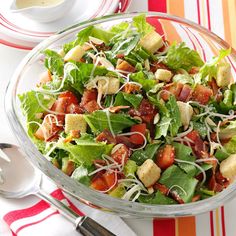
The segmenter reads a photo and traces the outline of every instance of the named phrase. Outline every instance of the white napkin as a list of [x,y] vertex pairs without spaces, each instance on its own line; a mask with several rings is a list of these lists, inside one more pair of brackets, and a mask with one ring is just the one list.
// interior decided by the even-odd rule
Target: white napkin
[[[22,199],[1,199],[0,212],[1,219],[3,219],[7,224],[9,229],[4,225],[0,232],[1,236],[15,235],[20,236],[64,236],[68,235],[73,236],[81,235],[74,229],[74,225],[67,220],[54,209],[46,203],[35,196],[29,196]],[[58,199],[62,201],[74,210],[80,213],[87,215],[108,229],[116,235],[121,236],[135,236],[135,234],[120,217],[97,210],[89,207],[68,196],[63,194],[51,181],[44,177],[43,182],[43,189]],[[12,232],[10,233],[9,228]]]

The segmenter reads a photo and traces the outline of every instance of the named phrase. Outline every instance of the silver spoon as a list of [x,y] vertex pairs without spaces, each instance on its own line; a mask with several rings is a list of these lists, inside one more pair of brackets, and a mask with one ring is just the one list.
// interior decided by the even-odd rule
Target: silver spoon
[[96,222],[90,218],[86,216],[80,216],[78,215],[68,207],[64,204],[50,195],[44,192],[41,188],[41,184],[42,176],[40,172],[36,169],[25,159],[24,155],[18,147],[14,145],[8,144],[0,143],[0,163],[2,179],[2,183],[0,183],[0,196],[6,198],[22,198],[29,195],[35,195],[52,205],[63,215],[71,222],[75,225],[76,230],[86,236],[111,236],[115,235]]

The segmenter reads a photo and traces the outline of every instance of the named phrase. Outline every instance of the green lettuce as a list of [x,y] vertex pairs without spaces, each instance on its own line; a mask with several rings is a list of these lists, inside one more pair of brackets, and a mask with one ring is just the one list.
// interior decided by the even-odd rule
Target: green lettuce
[[178,166],[174,165],[172,165],[163,172],[160,179],[159,178],[159,183],[163,184],[170,189],[170,188],[177,193],[180,197],[185,203],[190,202],[191,202],[192,198],[194,195],[195,189],[198,182],[196,179],[189,176],[182,171]]
[[58,75],[56,76],[62,77],[63,75],[64,65],[64,61],[62,57],[56,52],[52,50],[48,49],[46,49],[43,53],[45,56],[45,63],[44,61],[45,67],[54,75]]
[[81,165],[75,169],[71,176],[71,178],[72,178],[81,183],[87,185],[85,186],[89,186],[91,181],[91,177],[88,176],[89,173],[88,168],[83,165]]
[[231,53],[231,48],[230,48],[226,50],[225,49],[221,49],[219,52],[219,55],[216,57],[214,57],[210,60],[205,63],[200,69],[198,76],[198,78],[200,81],[204,79],[208,76],[209,77],[209,81],[212,77],[216,77],[217,71],[217,64],[224,58]]
[[167,133],[171,123],[172,119],[169,117],[164,117],[166,116],[162,117],[159,123],[157,125],[156,123],[155,132],[155,139],[158,139],[162,137],[162,136],[165,137],[166,137]]
[[152,26],[146,21],[146,17],[145,14],[143,14],[133,17],[133,26],[136,27],[137,31],[143,36],[150,32],[155,30],[153,26]]
[[158,190],[158,191],[152,194],[147,196],[141,195],[138,199],[138,201],[142,203],[153,204],[158,204],[165,205],[176,204],[178,203],[174,200],[164,195]]
[[161,142],[159,142],[157,143],[147,144],[144,150],[140,150],[134,151],[131,157],[129,158],[134,161],[135,161],[138,166],[142,165],[147,159],[154,159],[155,157],[155,155],[161,144]]
[[110,124],[114,133],[119,133],[125,129],[130,127],[135,124],[139,122],[138,120],[134,119],[128,115],[119,113],[118,114],[114,114],[104,111],[106,112],[98,110],[90,114],[84,115],[84,118],[90,127],[93,132],[96,133],[102,132],[105,128],[106,129],[110,130],[109,121],[110,119]]
[[141,71],[139,72],[130,74],[130,78],[131,80],[136,82],[142,85],[143,89],[147,92],[152,89],[153,89],[153,88],[157,83],[157,81],[153,79],[148,79],[146,75]]
[[114,106],[118,106],[123,105],[132,106],[137,109],[140,104],[143,98],[144,97],[140,94],[130,94],[122,92],[118,92],[120,93],[117,93],[114,104],[112,105]]
[[98,143],[89,139],[87,140],[83,140],[77,139],[75,145],[70,143],[66,143],[61,140],[58,141],[56,146],[58,147],[56,148],[62,149],[66,151],[70,154],[70,158],[75,162],[79,164],[82,164],[86,166],[90,166],[93,164],[93,160],[100,159],[101,159],[102,155],[105,154],[109,154],[113,146],[112,144],[108,144],[101,142]]
[[187,71],[191,69],[194,66],[200,67],[201,66],[204,64],[201,58],[197,52],[196,51],[189,48],[188,48],[184,42],[181,43],[177,45],[176,43],[172,44],[169,48],[166,56],[165,56],[163,61],[170,69],[177,70],[181,68],[187,70]]
[[166,104],[166,108],[169,110],[170,118],[172,119],[170,124],[169,129],[171,136],[176,136],[178,132],[178,131],[182,124],[181,122],[181,118],[179,109],[175,98],[172,94],[169,98],[169,100]]

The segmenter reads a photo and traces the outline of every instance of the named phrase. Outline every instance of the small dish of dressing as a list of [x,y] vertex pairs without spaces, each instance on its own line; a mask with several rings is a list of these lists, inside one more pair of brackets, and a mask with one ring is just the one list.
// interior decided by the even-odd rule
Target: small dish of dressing
[[41,22],[44,23],[54,21],[64,16],[68,11],[74,4],[75,0],[13,0],[13,1],[10,7],[10,11],[13,13],[20,13],[29,18],[35,21]]

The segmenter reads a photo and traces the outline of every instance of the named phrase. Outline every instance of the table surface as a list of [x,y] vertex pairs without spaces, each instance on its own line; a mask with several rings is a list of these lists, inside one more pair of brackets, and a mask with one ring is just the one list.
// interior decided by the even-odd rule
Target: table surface
[[[25,55],[29,52],[26,51],[8,47],[0,44],[0,72],[1,70],[0,98],[0,142],[11,143],[17,143],[13,133],[10,128],[4,111],[4,95],[7,84],[17,66]],[[230,203],[225,206],[225,218],[228,219],[226,223],[227,232],[227,236],[236,236],[235,225],[231,222],[233,217],[236,210],[236,200]],[[141,236],[143,235],[147,236],[147,228],[152,227],[152,222],[149,220],[134,220],[128,219],[126,221],[137,234]],[[203,215],[196,217],[196,227],[197,235],[206,236],[208,235],[208,233],[203,235],[202,230],[205,226],[208,230],[210,224],[209,215]],[[133,0],[128,10],[129,12],[136,11],[147,11],[147,0]],[[217,232],[217,224],[216,222],[215,231],[216,236],[220,235],[225,236],[225,234]],[[218,212],[217,213],[217,209],[214,213],[215,218],[212,220],[216,220]],[[2,202],[0,198],[0,208]],[[191,1],[189,0],[188,3]],[[1,229],[0,232],[1,235]]]

